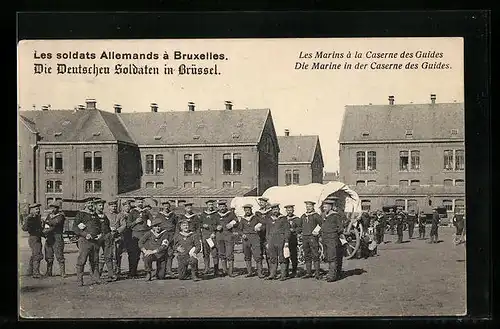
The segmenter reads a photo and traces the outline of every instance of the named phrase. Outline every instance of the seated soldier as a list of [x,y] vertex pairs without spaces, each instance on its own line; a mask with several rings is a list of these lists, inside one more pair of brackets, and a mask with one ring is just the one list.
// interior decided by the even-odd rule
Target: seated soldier
[[165,272],[168,249],[171,248],[172,241],[168,241],[168,232],[164,229],[161,226],[163,222],[160,218],[155,218],[151,224],[151,230],[145,233],[139,241],[139,247],[143,254],[143,260],[146,272],[147,272],[146,280],[149,281],[152,279],[152,271],[153,273],[152,265],[153,261],[156,261],[156,275],[157,279],[161,280],[165,279]]
[[201,250],[201,244],[199,239],[199,235],[194,232],[189,230],[189,221],[183,220],[180,224],[180,231],[174,236],[174,249],[177,253],[178,269],[179,279],[184,280],[188,279],[187,271],[190,264],[191,269],[191,276],[193,281],[199,281],[200,279],[197,274],[198,268],[198,260],[196,256]]

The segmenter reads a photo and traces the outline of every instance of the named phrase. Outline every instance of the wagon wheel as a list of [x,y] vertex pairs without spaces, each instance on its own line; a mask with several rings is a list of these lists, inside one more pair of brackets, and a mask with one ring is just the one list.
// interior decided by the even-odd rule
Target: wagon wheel
[[348,226],[344,234],[346,241],[347,239],[347,243],[345,246],[345,259],[349,259],[353,257],[354,257],[360,246],[361,239],[360,234],[358,229],[352,225],[352,221]]

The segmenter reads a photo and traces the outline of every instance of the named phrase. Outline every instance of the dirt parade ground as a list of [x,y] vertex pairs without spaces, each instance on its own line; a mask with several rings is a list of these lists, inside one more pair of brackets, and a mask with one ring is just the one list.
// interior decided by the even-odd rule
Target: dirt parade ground
[[[175,280],[155,280],[148,282],[143,279],[127,279],[100,285],[90,285],[90,276],[85,276],[85,286],[77,287],[75,266],[78,250],[74,244],[67,244],[65,249],[68,277],[62,280],[59,276],[35,279],[25,275],[30,254],[26,236],[22,234],[19,243],[20,281],[20,316],[28,318],[119,318],[218,317],[290,317],[341,316],[405,316],[460,315],[466,313],[466,276],[465,245],[454,246],[453,241],[454,228],[440,227],[440,243],[429,244],[422,240],[414,239],[408,240],[406,231],[404,244],[395,244],[397,235],[385,234],[385,242],[378,247],[379,255],[365,259],[344,260],[343,277],[340,281],[329,283],[323,280],[293,278],[285,281],[266,281],[256,277],[244,278],[245,266],[240,248],[235,255],[235,266],[239,275],[234,278],[207,278],[199,282]],[[127,266],[125,253],[122,268],[126,272]],[[54,262],[54,272],[58,275],[58,264]],[[40,270],[45,273],[45,260]],[[204,263],[200,261],[200,271]]]

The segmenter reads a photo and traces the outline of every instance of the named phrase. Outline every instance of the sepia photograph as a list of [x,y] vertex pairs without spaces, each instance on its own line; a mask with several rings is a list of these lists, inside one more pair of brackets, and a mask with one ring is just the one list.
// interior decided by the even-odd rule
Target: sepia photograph
[[18,44],[18,117],[18,280],[19,316],[24,319],[292,317],[459,316],[467,314],[465,152],[464,39],[456,37],[421,38],[166,39],[104,40],[21,40]]

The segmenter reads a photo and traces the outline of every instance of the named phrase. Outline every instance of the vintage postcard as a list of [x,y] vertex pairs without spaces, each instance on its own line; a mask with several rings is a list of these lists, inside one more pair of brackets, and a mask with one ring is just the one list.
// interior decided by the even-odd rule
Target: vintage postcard
[[18,45],[18,89],[19,313],[21,318],[136,318],[398,316],[463,315],[467,312],[466,295],[464,43],[462,38],[308,38],[288,39],[21,40]]

